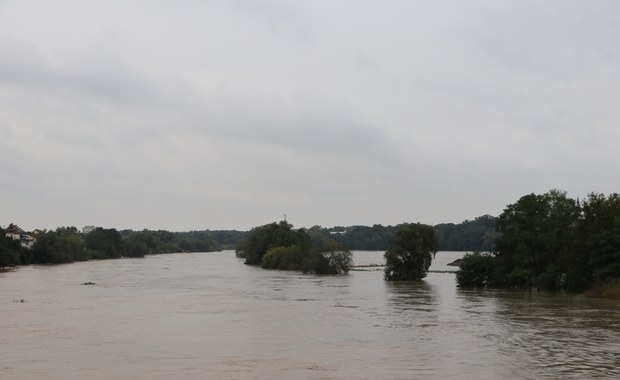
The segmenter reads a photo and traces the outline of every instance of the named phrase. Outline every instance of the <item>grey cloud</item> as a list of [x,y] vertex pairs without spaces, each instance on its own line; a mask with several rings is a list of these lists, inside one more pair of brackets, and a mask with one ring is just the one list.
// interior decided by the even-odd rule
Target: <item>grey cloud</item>
[[5,39],[0,41],[0,50],[12,53],[0,56],[0,82],[28,91],[47,92],[51,96],[65,97],[69,101],[77,101],[82,102],[89,100],[97,103],[112,104],[117,107],[138,106],[160,107],[165,104],[167,100],[162,92],[154,85],[152,80],[132,69],[112,54],[108,55],[102,52],[95,56],[90,56],[66,62],[52,63],[29,44]]
[[[12,52],[0,55],[0,169],[4,170],[2,199],[13,199],[0,205],[8,216],[37,205],[44,215],[27,214],[34,220],[54,224],[104,223],[121,227],[191,228],[246,227],[278,218],[284,211],[296,216],[296,225],[457,221],[485,213],[498,214],[503,206],[523,193],[557,187],[573,192],[614,190],[618,183],[611,175],[620,156],[616,148],[620,75],[617,69],[620,29],[613,16],[619,10],[616,2],[549,1],[394,2],[260,1],[210,2],[110,2],[77,6],[70,2],[36,3],[41,9],[56,8],[48,18],[32,12],[25,2],[3,1],[0,16],[0,50]],[[22,165],[40,174],[32,177],[11,169]]]

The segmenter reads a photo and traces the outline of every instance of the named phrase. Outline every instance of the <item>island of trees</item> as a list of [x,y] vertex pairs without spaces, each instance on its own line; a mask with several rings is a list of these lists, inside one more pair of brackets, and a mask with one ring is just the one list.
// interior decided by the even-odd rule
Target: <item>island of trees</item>
[[280,222],[268,224],[252,229],[247,238],[239,242],[236,251],[237,256],[245,259],[245,263],[249,265],[258,265],[267,269],[296,270],[318,274],[347,274],[352,266],[352,256],[350,252],[345,246],[311,230],[302,229],[294,230],[292,225],[284,221]]
[[400,229],[395,235],[392,240],[390,248],[385,253],[386,265],[385,272],[385,280],[396,281],[404,281],[419,280],[426,277],[429,268],[433,257],[438,250],[439,244],[436,232],[431,226],[419,224],[414,224]]

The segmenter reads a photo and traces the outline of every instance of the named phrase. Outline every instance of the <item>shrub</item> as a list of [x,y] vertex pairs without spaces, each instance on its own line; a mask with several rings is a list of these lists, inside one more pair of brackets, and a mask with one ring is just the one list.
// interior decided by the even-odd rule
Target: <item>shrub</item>
[[299,246],[293,245],[294,246],[270,248],[262,258],[261,265],[262,268],[270,269],[291,270],[302,270],[304,259],[304,252]]
[[470,254],[466,254],[461,261],[460,267],[456,274],[456,279],[458,287],[484,287],[488,286],[494,269],[494,263],[495,257],[488,253],[475,252]]

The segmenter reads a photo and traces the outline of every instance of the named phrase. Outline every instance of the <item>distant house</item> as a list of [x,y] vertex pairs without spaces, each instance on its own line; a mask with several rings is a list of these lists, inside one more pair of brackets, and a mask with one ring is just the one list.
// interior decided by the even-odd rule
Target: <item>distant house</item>
[[17,225],[11,223],[5,230],[5,236],[14,240],[21,240],[21,236],[27,233]]
[[21,246],[28,249],[31,249],[36,241],[36,238],[28,234],[23,234],[20,241]]
[[19,240],[22,247],[30,249],[34,244],[36,242],[36,238],[22,229],[16,225],[11,223],[5,230],[5,237],[15,240]]

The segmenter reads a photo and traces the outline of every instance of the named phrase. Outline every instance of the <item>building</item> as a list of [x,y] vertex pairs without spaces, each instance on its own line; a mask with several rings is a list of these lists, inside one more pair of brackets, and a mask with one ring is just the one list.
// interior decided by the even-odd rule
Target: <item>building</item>
[[26,234],[26,232],[18,226],[12,223],[5,229],[5,236],[8,238],[15,240],[21,240],[21,236],[25,234]]
[[12,223],[5,229],[5,237],[15,240],[19,240],[22,247],[30,249],[34,244],[36,242],[36,238],[22,229],[18,226]]

